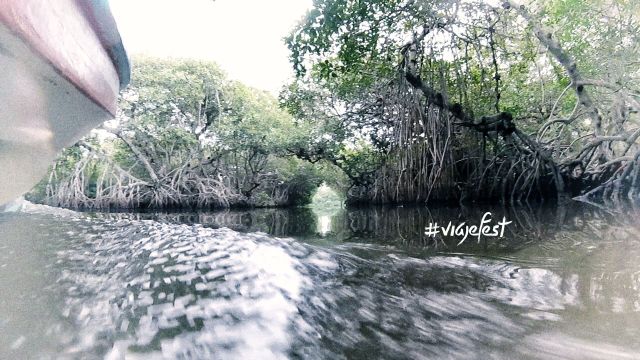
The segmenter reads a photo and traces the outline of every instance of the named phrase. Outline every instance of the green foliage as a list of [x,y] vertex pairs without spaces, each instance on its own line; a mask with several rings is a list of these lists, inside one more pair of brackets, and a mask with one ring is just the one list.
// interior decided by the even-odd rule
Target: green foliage
[[339,154],[339,158],[337,161],[338,166],[346,173],[355,185],[366,185],[372,181],[376,171],[380,167],[382,159],[383,159],[382,154],[370,145],[362,142],[359,142],[356,146],[342,149]]
[[295,157],[293,150],[308,135],[307,131],[288,114],[270,94],[227,79],[214,63],[189,60],[163,60],[142,57],[133,59],[134,67],[131,85],[121,96],[118,119],[104,127],[112,134],[98,141],[86,139],[66,151],[52,170],[52,176],[40,189],[55,189],[52,195],[43,190],[35,196],[58,205],[96,207],[131,207],[274,206],[307,204],[316,188],[326,178],[321,166],[311,164]]
[[336,212],[340,210],[343,206],[345,199],[339,192],[330,187],[323,183],[320,187],[318,187],[312,198],[310,206],[314,212],[319,215],[332,215]]
[[[618,117],[626,116],[621,103],[633,104],[634,100],[614,100],[617,87],[637,95],[638,65],[637,59],[640,54],[640,2],[628,0],[541,0],[528,3],[525,8],[532,18],[526,19],[508,4],[481,1],[339,0],[315,0],[313,8],[286,40],[297,79],[281,94],[281,102],[311,136],[299,138],[302,157],[314,160],[325,159],[341,167],[355,185],[369,184],[380,175],[377,170],[386,167],[386,174],[420,174],[428,179],[411,178],[397,179],[396,186],[382,186],[399,194],[400,181],[415,181],[422,187],[434,180],[433,173],[444,174],[440,166],[451,160],[448,170],[455,169],[441,179],[455,191],[460,183],[467,182],[470,173],[486,174],[486,165],[500,166],[506,158],[489,160],[488,149],[496,156],[512,151],[514,145],[494,134],[489,137],[458,126],[450,129],[445,120],[424,120],[433,109],[434,100],[419,97],[420,90],[408,85],[406,76],[408,69],[424,84],[477,123],[505,111],[510,114],[519,130],[541,142],[542,147],[558,142],[550,151],[551,157],[567,157],[568,153],[562,150],[579,139],[587,139],[591,128],[572,118],[584,116],[567,69],[534,33],[532,24],[542,24],[576,63],[583,78],[608,81],[610,93],[592,91],[594,101]],[[439,149],[435,146],[444,128],[451,141]],[[424,161],[417,161],[413,153],[429,147],[434,149],[417,157],[431,157]],[[544,124],[557,120],[551,130],[536,136]],[[419,163],[427,169],[410,168]],[[608,127],[622,129],[619,122]],[[413,191],[414,183],[405,186]]]

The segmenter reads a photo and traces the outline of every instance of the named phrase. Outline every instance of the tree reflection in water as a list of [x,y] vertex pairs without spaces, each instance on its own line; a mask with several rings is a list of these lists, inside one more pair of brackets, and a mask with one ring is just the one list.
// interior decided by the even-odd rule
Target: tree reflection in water
[[[627,358],[640,350],[640,232],[638,211],[612,212],[585,206],[506,208],[482,207],[467,208],[385,207],[343,209],[330,216],[330,223],[319,219],[315,211],[305,208],[166,214],[88,214],[87,219],[55,225],[60,242],[52,269],[63,269],[52,290],[64,287],[64,312],[82,324],[83,333],[91,335],[91,329],[116,328],[94,346],[109,347],[110,338],[133,337],[132,351],[162,350],[164,354],[237,352],[243,349],[262,351],[267,346],[281,356],[366,358],[371,352],[386,357],[473,357],[479,354],[521,354],[538,359],[560,354],[564,358],[584,358],[586,349],[593,358]],[[514,222],[507,227],[505,237],[468,241],[457,247],[458,238],[426,237],[423,229],[429,222],[478,223],[486,211]],[[38,226],[51,229],[50,222],[35,226],[26,218],[18,217],[24,231],[34,230],[32,236],[21,240],[22,246],[40,238]],[[248,343],[244,334],[269,339],[269,343]],[[276,326],[269,336],[261,335],[264,326]],[[209,229],[227,227],[247,234]]]

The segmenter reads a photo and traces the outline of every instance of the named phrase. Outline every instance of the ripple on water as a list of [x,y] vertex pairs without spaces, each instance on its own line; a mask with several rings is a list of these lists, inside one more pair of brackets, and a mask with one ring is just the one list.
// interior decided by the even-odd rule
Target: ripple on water
[[197,226],[169,225],[151,221],[121,221],[91,227],[90,232],[102,234],[87,239],[92,251],[69,250],[58,254],[64,259],[60,280],[70,291],[63,312],[75,315],[75,321],[83,326],[82,337],[69,352],[82,352],[104,340],[122,339],[112,351],[119,352],[123,350],[153,354],[159,351],[170,357],[199,357],[214,349],[219,357],[252,358],[259,354],[272,354],[275,358],[287,354],[292,335],[304,328],[304,321],[293,321],[303,289],[310,286],[310,280],[301,263],[301,258],[322,264],[331,263],[319,258],[308,249],[290,240],[271,238],[262,234],[239,234],[227,229],[212,230]]
[[[49,336],[59,338],[59,357],[156,358],[309,358],[352,359],[387,358],[410,359],[447,358],[506,358],[514,354],[535,358],[536,346],[544,346],[560,354],[558,341],[571,340],[565,358],[582,358],[579,347],[586,344],[592,347],[596,343],[560,332],[557,339],[540,335],[550,323],[563,324],[566,316],[585,306],[585,301],[595,298],[595,306],[601,306],[602,289],[594,285],[590,293],[583,289],[584,278],[569,271],[559,271],[560,267],[542,268],[530,263],[457,254],[413,257],[392,247],[366,244],[318,247],[259,233],[243,234],[227,229],[211,229],[196,225],[179,225],[147,220],[120,220],[96,219],[65,213],[53,222],[40,212],[26,216],[27,232],[29,222],[44,223],[31,229],[35,233],[47,230],[59,243],[52,247],[54,256],[46,270],[55,275],[46,293],[62,293],[57,315],[70,329],[48,318]],[[629,296],[615,288],[617,296],[611,299],[608,309],[613,313],[629,314]],[[624,348],[603,344],[603,353],[624,358],[630,354]],[[15,336],[8,345],[18,350],[28,345],[32,338]],[[634,284],[638,284],[638,272],[632,267],[612,276],[626,276],[632,271]]]

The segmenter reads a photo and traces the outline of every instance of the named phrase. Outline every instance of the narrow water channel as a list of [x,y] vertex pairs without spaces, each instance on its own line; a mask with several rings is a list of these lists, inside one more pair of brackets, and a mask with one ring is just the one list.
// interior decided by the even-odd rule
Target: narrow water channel
[[[170,214],[102,214],[80,213],[28,204],[22,211],[0,215],[0,358],[233,358],[418,359],[423,358],[640,359],[640,213],[632,209],[613,213],[586,206],[461,209],[455,208],[396,207],[351,209],[319,214],[305,208]],[[486,211],[510,221],[503,238],[470,238],[459,245],[460,237],[426,237],[424,228],[433,222],[478,224]]]

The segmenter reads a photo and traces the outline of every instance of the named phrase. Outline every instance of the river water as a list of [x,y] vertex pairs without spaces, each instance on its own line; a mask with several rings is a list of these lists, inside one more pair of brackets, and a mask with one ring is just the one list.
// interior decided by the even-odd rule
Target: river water
[[[632,209],[613,212],[585,206],[518,208],[451,208],[397,207],[340,210],[319,213],[308,209],[234,211],[196,214],[102,214],[78,213],[26,203],[23,210],[0,215],[0,359],[64,358],[151,359],[155,358],[212,359],[375,359],[459,359],[640,359],[640,212]],[[503,237],[470,237],[460,244],[461,236],[427,237],[424,228],[432,222],[478,224],[487,210],[496,219],[510,220]]]

